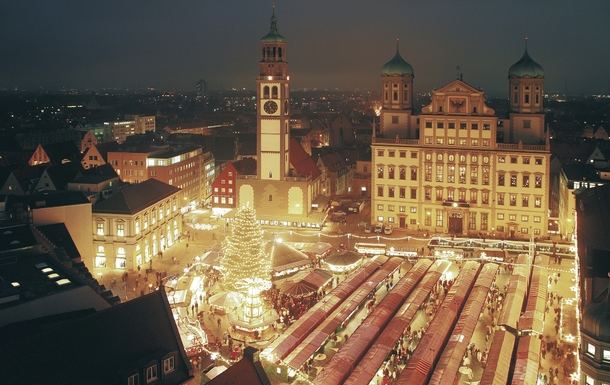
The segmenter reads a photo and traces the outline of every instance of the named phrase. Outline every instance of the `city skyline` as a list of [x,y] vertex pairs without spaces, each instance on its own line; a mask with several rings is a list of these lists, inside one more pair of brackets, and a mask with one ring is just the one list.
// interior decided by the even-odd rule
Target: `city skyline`
[[[275,7],[279,33],[288,40],[287,58],[293,89],[362,89],[377,91],[380,87],[381,68],[396,53],[396,39],[400,39],[400,54],[415,70],[414,88],[416,92],[432,92],[455,78],[458,65],[465,82],[494,96],[506,96],[508,68],[522,57],[527,36],[529,54],[545,71],[545,91],[550,93],[597,94],[609,92],[610,74],[604,69],[610,65],[610,42],[602,37],[610,34],[610,26],[603,20],[610,12],[610,3],[589,1],[586,7],[565,1],[532,4],[524,2],[501,4],[469,0],[456,3],[435,2],[411,4],[389,0],[373,4],[364,1],[327,3],[316,1],[302,3],[276,2]],[[0,88],[34,89],[87,88],[156,88],[194,91],[197,79],[207,79],[210,89],[240,88],[253,89],[260,53],[260,38],[268,32],[272,6],[270,2],[247,2],[242,0],[207,4],[188,1],[178,5],[162,2],[107,2],[102,5],[63,0],[52,4],[42,3],[33,8],[23,3],[4,3],[0,26],[0,44],[5,48],[5,56],[0,65]]]

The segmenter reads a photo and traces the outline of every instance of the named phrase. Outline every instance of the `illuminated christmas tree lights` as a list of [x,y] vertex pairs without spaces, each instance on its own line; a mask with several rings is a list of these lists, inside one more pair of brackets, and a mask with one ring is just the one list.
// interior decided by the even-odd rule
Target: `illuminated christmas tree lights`
[[223,256],[220,262],[224,277],[224,286],[228,291],[239,292],[244,294],[248,294],[248,289],[238,282],[244,282],[249,279],[258,279],[269,281],[271,277],[271,259],[265,252],[265,245],[263,239],[263,234],[259,224],[256,219],[256,214],[255,209],[247,205],[238,209],[235,218],[230,227],[230,233],[225,239],[223,243]]

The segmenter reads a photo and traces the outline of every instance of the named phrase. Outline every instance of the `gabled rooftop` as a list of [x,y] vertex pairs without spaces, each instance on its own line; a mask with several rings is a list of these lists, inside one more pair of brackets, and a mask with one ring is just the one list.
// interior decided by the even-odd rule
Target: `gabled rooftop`
[[103,213],[133,215],[177,193],[180,189],[155,179],[149,179],[144,182],[132,185],[121,190],[107,199],[97,204],[93,208],[93,213]]

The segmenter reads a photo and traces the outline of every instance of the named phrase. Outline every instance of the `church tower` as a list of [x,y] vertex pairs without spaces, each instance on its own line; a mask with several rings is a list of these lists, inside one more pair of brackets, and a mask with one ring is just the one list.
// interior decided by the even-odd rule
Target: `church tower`
[[389,137],[393,137],[398,134],[401,137],[410,137],[410,122],[413,109],[413,77],[414,79],[413,67],[402,58],[399,51],[398,38],[397,41],[396,53],[393,58],[382,67],[381,75],[382,79],[382,105],[380,126],[381,128],[381,133]]
[[509,80],[509,94],[510,102],[509,106],[510,124],[510,141],[514,143],[521,141],[528,144],[535,144],[545,139],[544,128],[544,118],[543,103],[544,93],[543,89],[544,75],[544,69],[530,57],[527,48],[527,37],[526,39],[525,52],[519,61],[510,67],[508,76]]
[[257,85],[257,171],[258,180],[284,180],[289,175],[290,169],[289,143],[290,137],[289,119],[290,95],[289,79],[286,58],[286,39],[277,32],[277,19],[274,12],[270,20],[270,32],[261,39],[262,49],[262,59],[259,63],[259,75],[256,79]]

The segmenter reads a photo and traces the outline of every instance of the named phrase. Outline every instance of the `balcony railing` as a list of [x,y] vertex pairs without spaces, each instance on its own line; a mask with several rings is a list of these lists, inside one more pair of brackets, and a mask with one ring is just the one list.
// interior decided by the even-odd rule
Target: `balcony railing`
[[515,150],[538,151],[548,151],[547,146],[545,145],[539,145],[521,144],[523,143],[516,144],[498,143],[496,144],[498,149],[511,150]]

